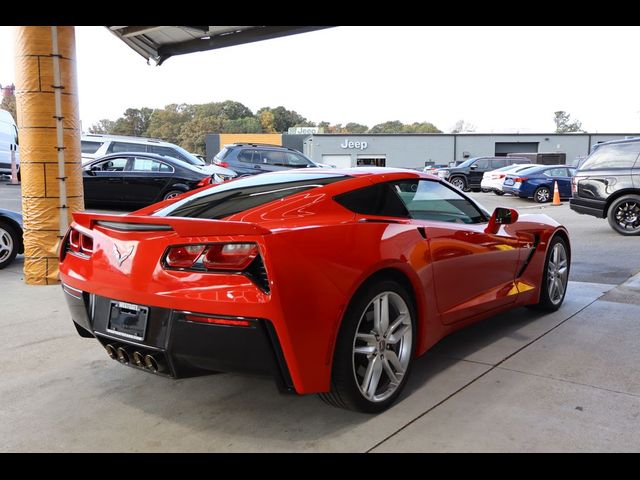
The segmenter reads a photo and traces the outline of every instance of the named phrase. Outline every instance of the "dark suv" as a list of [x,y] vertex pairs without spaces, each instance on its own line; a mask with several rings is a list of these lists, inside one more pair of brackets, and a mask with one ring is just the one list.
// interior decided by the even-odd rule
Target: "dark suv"
[[640,153],[640,138],[604,142],[594,146],[590,155],[586,158],[573,178],[572,185],[572,198],[570,202],[570,208],[578,213],[592,215],[599,218],[607,218],[612,228],[617,232],[624,235],[640,235],[640,161],[638,157]]
[[214,156],[213,163],[234,171],[240,176],[245,176],[268,172],[297,168],[318,167],[325,167],[326,165],[318,164],[294,149],[275,145],[239,143],[225,145],[219,153]]
[[473,157],[454,167],[437,169],[436,175],[446,180],[454,186],[461,190],[466,191],[473,190],[478,192],[481,188],[481,183],[483,175],[485,172],[516,164],[528,164],[532,163],[530,159],[518,157],[501,157]]

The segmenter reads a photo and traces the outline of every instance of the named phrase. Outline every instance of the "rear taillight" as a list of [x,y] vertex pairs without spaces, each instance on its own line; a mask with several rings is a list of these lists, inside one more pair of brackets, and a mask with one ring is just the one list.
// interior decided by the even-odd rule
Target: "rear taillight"
[[167,253],[165,257],[165,261],[168,266],[174,268],[187,268],[192,267],[205,249],[205,245],[187,245],[189,246],[172,247]]
[[498,179],[502,179],[503,178],[507,175],[504,174],[499,174],[498,177]]
[[212,182],[212,178],[209,176],[204,178],[197,183],[197,187],[203,187],[211,184]]
[[572,193],[577,193],[577,185],[578,183],[576,177],[573,177],[572,180]]
[[186,245],[170,247],[163,258],[163,263],[167,268],[183,269],[201,271],[216,271],[220,270],[231,271],[241,271],[248,267],[259,254],[257,244],[253,243],[213,243],[215,244]]
[[221,167],[228,168],[229,166],[228,162],[220,161],[218,161],[214,159],[213,163]]
[[65,238],[65,242],[61,250],[61,261],[64,257],[64,254],[71,253],[83,257],[89,257],[93,252],[93,239],[92,237],[71,227],[68,234]]
[[527,178],[529,177],[516,177],[514,180],[514,182],[519,183],[517,182],[521,183],[529,179]]

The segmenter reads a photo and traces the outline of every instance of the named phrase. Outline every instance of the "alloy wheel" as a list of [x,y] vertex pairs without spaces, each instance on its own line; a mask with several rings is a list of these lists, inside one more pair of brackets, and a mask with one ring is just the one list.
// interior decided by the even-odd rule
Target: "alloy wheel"
[[567,253],[563,244],[559,242],[554,245],[548,262],[547,273],[547,284],[549,300],[556,306],[563,300],[568,280],[568,264]]
[[465,184],[464,180],[458,177],[451,179],[451,184],[455,187],[461,190],[464,190],[465,186]]
[[615,220],[617,224],[622,230],[632,232],[636,231],[640,229],[640,207],[636,201],[627,201],[622,203],[616,208],[615,215]]
[[0,228],[0,262],[5,261],[11,254],[14,248],[13,241],[12,237],[8,231],[1,227]]
[[539,188],[535,193],[536,197],[536,201],[540,203],[545,203],[549,201],[550,197],[550,191],[546,188]]
[[401,384],[408,368],[411,357],[413,336],[410,310],[401,296],[394,292],[386,291],[379,294],[368,304],[360,318],[353,344],[353,373],[360,392],[366,399],[372,402],[382,402],[391,396]]

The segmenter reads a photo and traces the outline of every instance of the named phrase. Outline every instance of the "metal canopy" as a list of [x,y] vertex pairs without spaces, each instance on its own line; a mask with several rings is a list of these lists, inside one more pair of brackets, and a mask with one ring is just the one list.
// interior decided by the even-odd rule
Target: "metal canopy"
[[329,26],[106,26],[110,31],[143,57],[159,65],[172,56],[177,55],[221,48],[307,32],[327,28]]

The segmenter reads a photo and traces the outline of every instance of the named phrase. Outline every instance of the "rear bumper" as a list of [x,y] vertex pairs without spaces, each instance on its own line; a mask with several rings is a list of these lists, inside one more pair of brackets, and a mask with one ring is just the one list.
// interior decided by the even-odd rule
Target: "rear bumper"
[[576,213],[591,215],[600,218],[604,218],[606,214],[605,209],[606,202],[599,200],[592,200],[574,197],[570,199],[570,206],[571,210],[578,212]]
[[[115,348],[122,347],[132,356],[135,351],[145,356],[153,355],[164,368],[156,373],[173,378],[179,378],[215,372],[238,372],[272,376],[280,391],[295,391],[291,377],[276,333],[271,322],[265,319],[241,317],[223,317],[227,319],[248,321],[248,326],[206,324],[189,321],[185,318],[186,311],[150,306],[144,339],[140,341],[122,337],[107,330],[111,299],[79,290],[63,284],[63,289],[73,320],[82,336],[94,335],[103,346],[111,345]],[[125,364],[131,367],[150,370],[131,361]]]

